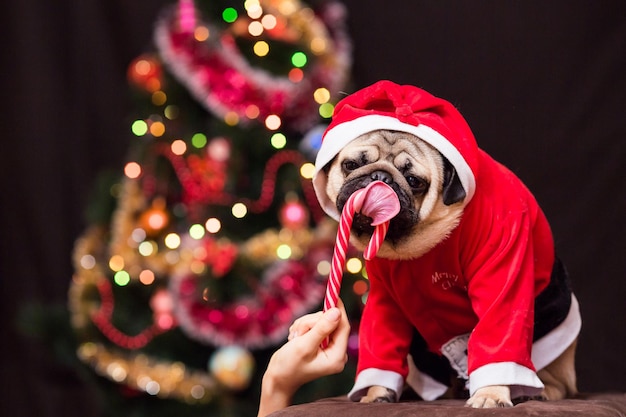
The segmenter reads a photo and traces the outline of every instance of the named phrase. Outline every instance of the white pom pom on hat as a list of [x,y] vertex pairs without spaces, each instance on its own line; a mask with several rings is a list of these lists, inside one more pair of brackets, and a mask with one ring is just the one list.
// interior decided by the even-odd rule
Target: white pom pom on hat
[[478,148],[472,132],[464,118],[452,104],[417,87],[409,85],[399,85],[390,81],[383,80],[362,89],[342,99],[335,108],[333,119],[324,134],[321,146],[316,158],[313,183],[319,202],[326,213],[338,221],[341,215],[335,206],[329,199],[326,193],[327,175],[323,169],[341,150],[347,144],[361,135],[378,130],[386,130],[399,131],[412,134],[427,142],[448,159],[455,169],[466,194],[465,203],[470,202],[475,190],[475,176],[478,154]]

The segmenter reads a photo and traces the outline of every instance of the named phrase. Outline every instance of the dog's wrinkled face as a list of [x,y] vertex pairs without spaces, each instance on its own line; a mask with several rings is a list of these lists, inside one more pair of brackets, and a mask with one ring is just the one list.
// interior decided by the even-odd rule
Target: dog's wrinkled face
[[[397,131],[378,130],[361,136],[348,143],[328,166],[327,195],[336,205],[340,213],[352,193],[378,179],[391,186],[398,196],[401,207],[400,213],[391,220],[385,242],[379,251],[378,256],[391,259],[406,259],[418,257],[429,250],[448,235],[458,223],[463,209],[463,201],[465,194],[452,167],[440,153],[430,145],[413,135]],[[373,231],[370,217],[358,214],[354,218],[352,229],[352,242],[361,249],[367,245]]]

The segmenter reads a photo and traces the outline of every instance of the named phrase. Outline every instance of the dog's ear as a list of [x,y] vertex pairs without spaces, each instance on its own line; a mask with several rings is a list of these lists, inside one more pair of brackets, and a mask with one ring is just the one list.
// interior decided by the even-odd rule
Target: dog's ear
[[451,163],[442,155],[444,167],[444,178],[442,194],[444,205],[450,205],[462,201],[466,197],[466,193],[462,185],[455,169]]

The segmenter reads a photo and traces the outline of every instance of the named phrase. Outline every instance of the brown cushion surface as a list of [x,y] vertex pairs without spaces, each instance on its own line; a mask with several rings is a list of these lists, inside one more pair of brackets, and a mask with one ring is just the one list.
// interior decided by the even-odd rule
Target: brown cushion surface
[[495,416],[502,417],[525,416],[572,416],[591,417],[595,416],[610,417],[626,417],[626,393],[604,393],[600,394],[581,394],[579,398],[556,401],[530,401],[519,404],[511,408],[491,409],[473,409],[464,407],[464,400],[440,400],[429,402],[417,401],[394,403],[386,403],[364,404],[351,402],[344,397],[330,398],[307,404],[295,405],[271,414],[271,417],[299,417],[314,416],[333,417],[337,416],[346,417],[384,417],[407,416],[451,417],[466,417]]

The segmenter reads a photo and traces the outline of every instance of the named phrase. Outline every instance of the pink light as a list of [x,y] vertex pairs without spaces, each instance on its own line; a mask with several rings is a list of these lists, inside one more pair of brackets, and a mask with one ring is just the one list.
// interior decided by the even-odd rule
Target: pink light
[[196,25],[195,8],[193,0],[179,0],[179,23],[181,31],[187,33],[193,33]]

